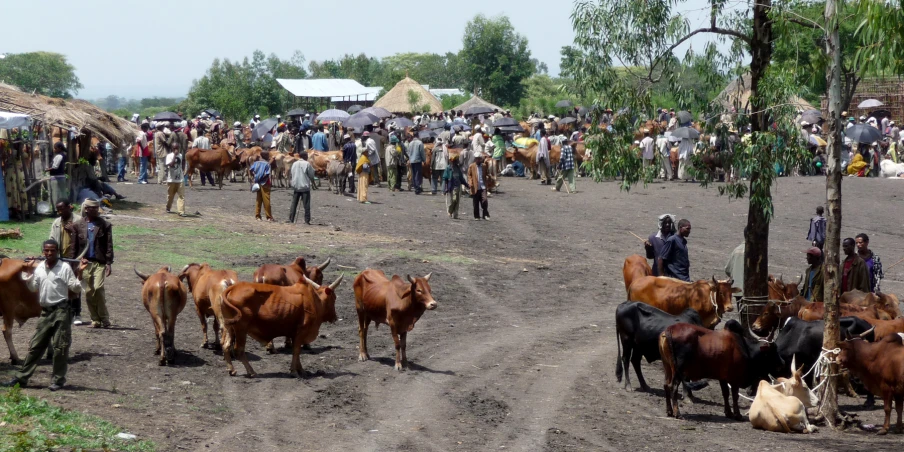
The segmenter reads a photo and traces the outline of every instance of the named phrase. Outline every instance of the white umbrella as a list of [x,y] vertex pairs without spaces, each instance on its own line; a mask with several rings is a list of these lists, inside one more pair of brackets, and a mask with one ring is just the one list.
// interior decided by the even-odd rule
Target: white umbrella
[[882,102],[876,99],[868,99],[858,104],[858,108],[862,109],[879,107],[884,105]]

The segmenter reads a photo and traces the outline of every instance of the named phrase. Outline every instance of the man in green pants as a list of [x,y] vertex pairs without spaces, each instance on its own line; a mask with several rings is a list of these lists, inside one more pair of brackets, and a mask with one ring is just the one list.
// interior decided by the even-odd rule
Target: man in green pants
[[112,270],[111,266],[113,262],[113,248],[112,225],[100,216],[99,201],[87,198],[83,203],[85,215],[76,223],[77,239],[77,245],[75,249],[83,250],[87,247],[85,258],[89,261],[84,274],[86,302],[94,328],[109,328],[111,324],[106,306],[104,284],[105,278],[110,276]]
[[39,360],[50,343],[53,349],[53,367],[51,384],[47,389],[54,391],[61,389],[65,384],[68,365],[68,353],[71,342],[72,311],[68,292],[80,293],[83,289],[79,281],[82,272],[88,263],[84,260],[75,273],[68,264],[59,260],[59,244],[51,238],[43,243],[43,255],[46,260],[35,267],[33,275],[27,277],[23,272],[22,277],[31,291],[39,293],[39,302],[42,308],[40,319],[30,345],[29,351],[22,369],[16,373],[13,379],[2,386],[8,387],[15,386],[26,387],[30,378],[35,371]]
[[559,173],[557,178],[556,185],[552,190],[560,191],[563,185],[567,184],[566,190],[567,189],[569,193],[576,193],[575,180],[575,167],[573,146],[574,142],[568,139],[561,147],[560,159],[558,165]]

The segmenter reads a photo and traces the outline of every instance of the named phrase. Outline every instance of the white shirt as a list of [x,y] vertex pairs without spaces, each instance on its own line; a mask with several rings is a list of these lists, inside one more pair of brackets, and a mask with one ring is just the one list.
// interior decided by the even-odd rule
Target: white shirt
[[136,143],[140,144],[142,148],[147,148],[148,144],[146,133],[143,131],[138,134],[138,135],[136,139]]
[[69,265],[62,261],[58,261],[54,267],[48,270],[44,261],[34,269],[34,275],[25,280],[29,290],[39,293],[39,302],[42,307],[51,307],[56,305],[61,302],[68,301],[69,297],[69,292],[82,293],[82,286]]
[[202,149],[207,149],[207,150],[211,149],[210,145],[210,141],[207,137],[202,135],[195,139],[192,144],[192,147]]
[[654,141],[652,137],[647,136],[641,141],[640,145],[643,150],[643,159],[649,160],[653,159],[655,155],[654,152]]
[[683,138],[679,144],[679,158],[683,159],[690,157],[694,153],[695,145],[693,140],[685,138]]
[[670,148],[668,144],[668,138],[664,136],[659,136],[656,141],[656,145],[661,155],[668,157],[670,152]]

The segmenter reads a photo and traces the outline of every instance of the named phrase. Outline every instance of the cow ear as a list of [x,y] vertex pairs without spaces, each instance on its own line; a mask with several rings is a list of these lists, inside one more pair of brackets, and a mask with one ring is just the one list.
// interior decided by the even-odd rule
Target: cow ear
[[324,292],[325,295],[329,297],[329,296],[333,296],[334,292],[329,286],[327,286],[323,288]]

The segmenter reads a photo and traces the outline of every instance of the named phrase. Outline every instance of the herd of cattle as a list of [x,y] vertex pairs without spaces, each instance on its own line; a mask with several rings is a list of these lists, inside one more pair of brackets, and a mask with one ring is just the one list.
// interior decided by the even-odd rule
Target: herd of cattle
[[[160,365],[172,364],[176,358],[175,335],[176,318],[187,305],[187,294],[191,293],[204,337],[203,348],[222,349],[229,375],[237,375],[232,363],[233,354],[241,361],[249,377],[256,375],[245,354],[245,344],[248,336],[266,346],[269,353],[274,353],[273,339],[285,337],[287,346],[292,348],[291,376],[302,377],[300,350],[317,339],[321,323],[338,321],[335,308],[337,288],[343,280],[342,274],[329,285],[323,284],[323,272],[330,263],[330,258],[318,266],[307,266],[304,258],[300,257],[288,265],[264,264],[254,272],[253,282],[240,282],[236,271],[212,269],[208,264],[190,264],[175,274],[167,266],[150,275],[133,270],[143,283],[141,294],[144,306],[150,315],[155,329],[156,349]],[[367,269],[357,275],[353,283],[360,336],[359,361],[369,360],[366,345],[367,330],[370,323],[388,325],[395,345],[396,353],[395,369],[401,370],[407,366],[406,338],[424,312],[438,307],[429,283],[431,276],[401,278],[397,274],[389,278],[380,270]],[[37,294],[28,290],[21,276],[34,271],[34,266],[22,260],[2,258],[0,262],[0,314],[3,318],[3,335],[8,345],[12,364],[21,363],[13,345],[11,330],[14,320],[21,325],[30,318],[39,316],[41,312]],[[216,341],[209,340],[206,322],[212,317]]]
[[[840,300],[842,317],[840,321],[843,338],[837,351],[823,351],[824,303],[807,301],[799,295],[797,285],[769,277],[769,302],[747,331],[736,320],[728,320],[722,330],[714,330],[723,315],[732,310],[733,281],[705,280],[690,282],[654,276],[644,256],[633,255],[624,260],[623,273],[628,300],[618,306],[615,314],[618,351],[615,376],[620,383],[624,376],[626,389],[632,389],[625,369],[631,362],[642,390],[650,391],[639,366],[642,360],[663,362],[667,416],[679,417],[678,392],[680,382],[690,398],[694,387],[688,383],[706,379],[718,380],[722,390],[725,416],[741,419],[738,402],[740,388],[758,388],[748,416],[754,427],[772,431],[809,433],[815,430],[807,418],[806,409],[818,404],[814,391],[814,367],[834,358],[849,375],[859,379],[868,392],[866,404],[873,404],[873,395],[880,395],[884,401],[885,421],[879,433],[889,432],[892,401],[897,412],[897,429],[903,433],[902,410],[904,403],[904,320],[895,295],[855,291],[844,293]],[[848,378],[842,384],[851,396],[856,396]],[[773,384],[767,381],[770,376],[778,378]]]

